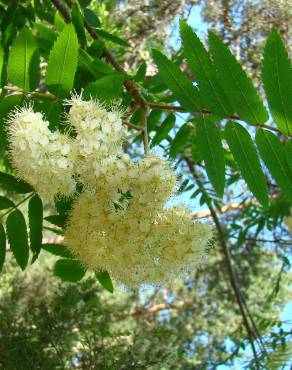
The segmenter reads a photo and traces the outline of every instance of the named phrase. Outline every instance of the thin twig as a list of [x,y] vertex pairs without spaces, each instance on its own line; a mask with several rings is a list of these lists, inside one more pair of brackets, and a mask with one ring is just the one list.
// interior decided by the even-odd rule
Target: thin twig
[[3,90],[10,91],[20,92],[22,94],[38,98],[40,98],[48,100],[52,100],[55,101],[60,99],[56,96],[52,94],[48,93],[43,93],[36,91],[32,92],[28,92],[18,87],[14,86],[5,86],[4,85]]
[[29,199],[34,195],[36,194],[33,192],[28,195],[28,196],[23,199],[18,203],[12,207],[11,207],[5,212],[0,216],[0,220],[1,219],[11,212],[15,209],[16,209],[22,204]]
[[[211,111],[204,109],[200,111],[196,112],[191,112],[187,110],[180,106],[175,106],[148,102],[149,107],[153,109],[166,110],[170,110],[180,112],[192,113],[197,114],[209,114],[209,115],[213,114]],[[272,131],[282,134],[280,130],[276,128],[269,125],[263,124],[261,124],[256,126],[252,125],[252,126],[256,127],[265,128]],[[228,117],[226,117],[227,119],[238,120],[243,120],[237,115],[232,115]],[[285,135],[288,137],[292,137],[291,135]]]

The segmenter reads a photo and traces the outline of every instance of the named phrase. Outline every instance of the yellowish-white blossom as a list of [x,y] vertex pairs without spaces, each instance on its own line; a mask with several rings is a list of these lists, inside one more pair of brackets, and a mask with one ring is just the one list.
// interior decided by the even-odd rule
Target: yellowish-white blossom
[[56,194],[71,195],[75,190],[75,178],[83,185],[83,191],[76,200],[65,229],[65,245],[85,266],[96,271],[107,271],[118,281],[129,286],[136,287],[142,284],[160,284],[194,268],[200,261],[212,236],[212,230],[209,224],[194,223],[189,210],[183,206],[167,208],[166,204],[175,194],[177,176],[166,159],[150,153],[137,162],[121,151],[125,133],[122,123],[122,114],[116,106],[108,110],[96,100],[82,101],[81,97],[75,96],[68,102],[71,106],[67,115],[67,119],[73,130],[73,135],[50,131],[48,123],[41,113],[34,113],[31,107],[16,110],[10,117],[8,132],[12,162],[20,177],[30,183],[41,195],[52,198]]
[[188,210],[183,206],[166,209],[162,209],[149,217],[145,211],[142,217],[141,208],[131,201],[127,211],[105,207],[99,194],[84,192],[78,199],[71,213],[70,219],[65,231],[65,244],[76,257],[87,267],[96,271],[107,270],[114,279],[132,287],[136,287],[142,284],[159,284],[168,281],[197,266],[205,252],[212,233],[210,224],[194,223]]
[[12,164],[17,171],[18,176],[28,182],[35,188],[38,193],[47,198],[52,198],[55,194],[71,195],[75,190],[75,182],[73,178],[74,158],[74,154],[72,150],[72,142],[69,137],[57,131],[52,133],[48,128],[49,124],[40,112],[34,113],[31,107],[25,107],[15,111],[10,115],[8,125],[8,134],[9,146]]

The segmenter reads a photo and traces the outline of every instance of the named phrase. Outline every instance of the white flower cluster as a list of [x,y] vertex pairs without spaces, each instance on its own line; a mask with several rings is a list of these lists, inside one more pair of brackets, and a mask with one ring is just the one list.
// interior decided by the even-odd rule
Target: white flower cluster
[[74,158],[74,154],[72,150],[72,142],[69,137],[59,132],[52,132],[48,129],[49,124],[44,118],[42,114],[33,112],[32,107],[15,110],[9,119],[8,134],[9,144],[12,163],[17,171],[19,177],[27,181],[41,194],[46,197],[51,198],[56,194],[60,193],[68,196],[75,191],[75,182],[73,176]]
[[165,204],[172,196],[175,190],[177,177],[167,161],[158,156],[148,155],[139,161],[134,161],[126,154],[122,153],[121,148],[125,132],[122,125],[121,114],[117,109],[108,111],[97,101],[83,101],[75,96],[70,103],[71,107],[67,116],[69,122],[74,130],[74,138],[48,129],[48,124],[40,113],[33,113],[31,108],[17,110],[10,119],[9,134],[11,157],[20,177],[31,183],[42,195],[53,195],[57,193],[69,195],[75,191],[75,179],[84,184],[85,191],[77,198],[65,230],[65,244],[70,250],[85,266],[97,271],[107,270],[115,279],[129,286],[136,287],[142,284],[159,284],[194,268],[200,260],[212,235],[210,224],[194,223],[188,209],[182,206],[166,208]]

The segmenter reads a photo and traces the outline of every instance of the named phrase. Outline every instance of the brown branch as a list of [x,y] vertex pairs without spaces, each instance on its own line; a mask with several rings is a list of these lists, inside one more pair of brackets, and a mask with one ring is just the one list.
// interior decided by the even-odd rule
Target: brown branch
[[[190,113],[201,114],[209,114],[209,115],[213,114],[212,112],[206,109],[204,109],[200,111],[194,112],[189,112],[191,111],[185,109],[181,106],[166,105],[157,103],[154,103],[148,102],[149,107],[153,108],[151,109],[167,110]],[[265,128],[272,131],[282,134],[280,130],[276,128],[269,125],[263,124],[262,124],[255,126],[253,125],[251,126]],[[226,117],[226,119],[239,120],[243,120],[237,115],[232,115],[228,117]],[[292,135],[285,135],[288,137],[292,137]]]

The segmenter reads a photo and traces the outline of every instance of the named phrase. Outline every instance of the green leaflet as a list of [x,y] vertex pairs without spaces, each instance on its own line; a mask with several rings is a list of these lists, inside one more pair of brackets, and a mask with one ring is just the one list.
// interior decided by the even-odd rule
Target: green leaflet
[[292,135],[292,70],[290,61],[288,57],[288,53],[280,36],[274,28],[269,36],[265,47],[262,74],[265,90],[270,110],[275,121],[282,133],[288,135]]
[[97,272],[96,275],[97,278],[100,283],[105,289],[111,293],[113,293],[114,289],[112,281],[108,272],[107,271],[103,271],[101,272]]
[[3,196],[0,196],[0,210],[1,210],[14,207],[14,203],[9,199]]
[[30,185],[25,182],[21,180],[19,180],[15,177],[9,174],[2,172],[0,172],[0,186],[6,189],[6,190],[13,191],[17,193],[24,193],[22,194],[28,193],[33,191],[33,189]]
[[237,123],[231,121],[227,123],[225,130],[226,139],[232,154],[246,183],[257,199],[265,208],[269,205],[268,190],[265,176],[261,167],[255,146],[249,133],[244,127]]
[[180,31],[185,55],[194,78],[198,82],[200,93],[204,102],[205,108],[209,109],[220,117],[228,117],[234,113],[230,104],[224,92],[217,79],[215,67],[202,43],[189,25],[182,21],[180,23]]
[[59,228],[64,228],[65,226],[66,221],[66,217],[65,215],[57,214],[58,215],[54,215],[46,216],[44,219],[49,222],[56,226],[61,227]]
[[170,149],[169,155],[174,158],[178,153],[184,150],[184,149],[187,145],[188,140],[191,133],[191,128],[187,122],[186,124],[182,125],[176,134],[171,144]]
[[105,39],[121,46],[127,47],[131,46],[126,41],[117,36],[107,32],[101,29],[97,28],[96,27],[95,31],[101,38]]
[[41,199],[36,195],[30,199],[28,207],[29,227],[29,231],[30,243],[31,249],[34,255],[38,255],[41,249],[43,234],[42,235],[43,223],[43,205]]
[[28,28],[24,27],[20,32],[14,43],[13,43],[8,61],[8,65],[7,69],[8,77],[9,82],[27,91],[31,91],[38,87],[39,79],[39,55],[38,50],[37,43],[34,37],[31,32]]
[[84,10],[84,14],[85,18],[89,23],[92,27],[96,28],[101,26],[101,24],[98,18],[95,13],[91,10],[87,8],[85,9]]
[[42,244],[41,248],[50,253],[54,255],[62,257],[71,259],[75,257],[66,249],[64,245],[51,243],[44,243],[46,244]]
[[0,86],[2,86],[2,73],[3,65],[4,57],[3,48],[4,47],[0,46]]
[[170,90],[174,93],[175,97],[186,110],[193,111],[200,111],[203,107],[200,96],[198,90],[180,69],[163,54],[157,50],[153,50],[153,58],[159,69],[159,72],[163,80]]
[[285,152],[286,162],[287,163],[291,173],[292,173],[292,139],[289,139],[286,143],[284,148]]
[[6,237],[4,228],[1,222],[0,227],[0,271],[1,273],[4,264],[6,252]]
[[211,32],[209,34],[209,42],[210,50],[213,56],[214,64],[217,70],[217,77],[235,112],[239,115],[241,119],[255,125],[262,124],[268,120],[269,116],[251,81],[248,77],[246,73],[228,48],[220,39],[218,36]]
[[50,53],[45,81],[49,91],[61,98],[67,97],[73,86],[75,74],[77,66],[78,56],[78,39],[72,24],[70,24],[65,26],[55,42]]
[[73,3],[72,8],[71,14],[72,16],[72,22],[75,28],[80,44],[84,47],[86,44],[86,38],[84,25],[83,16],[80,11],[78,5],[75,3]]
[[195,120],[197,137],[197,144],[205,162],[207,174],[211,182],[219,197],[223,196],[225,181],[225,163],[224,152],[222,144],[220,135],[220,131],[217,126],[214,120],[204,117],[200,117]]
[[151,142],[151,147],[152,147],[159,144],[161,141],[167,137],[170,131],[174,126],[176,120],[176,116],[172,113],[170,113],[164,120],[161,125],[157,128],[156,133]]
[[123,84],[124,78],[123,74],[114,73],[116,74],[109,75],[101,78],[94,82],[88,84],[84,90],[84,94],[83,95],[85,99],[89,99],[90,97],[94,97],[98,99],[105,100],[110,100],[115,99],[121,97],[122,93]]
[[17,209],[10,213],[7,219],[6,224],[7,234],[10,246],[16,261],[23,271],[27,264],[29,256],[28,234],[27,233],[26,223],[23,215],[20,210]]
[[82,266],[81,266],[77,260],[71,259],[60,259],[55,263],[54,270],[54,275],[58,276],[59,277],[64,281],[76,282],[82,279],[86,272]]
[[[256,141],[260,154],[271,174],[279,186],[292,202],[292,176],[286,161],[283,144],[281,142],[278,137],[269,131],[262,129],[258,129],[256,136]],[[292,160],[292,157],[289,159]]]

